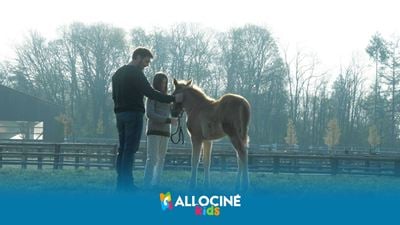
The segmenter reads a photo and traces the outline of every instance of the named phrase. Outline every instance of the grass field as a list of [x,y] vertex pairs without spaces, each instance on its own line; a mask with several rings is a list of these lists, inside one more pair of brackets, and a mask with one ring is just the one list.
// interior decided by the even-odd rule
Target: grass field
[[[393,194],[400,195],[400,178],[394,177],[379,176],[329,175],[306,175],[284,174],[256,173],[250,173],[251,186],[248,193],[253,193],[269,195],[303,194],[316,193],[335,193],[379,195]],[[34,169],[0,168],[0,191],[12,191],[28,193],[32,192],[93,193],[111,194],[115,192],[115,172],[111,170],[105,170],[93,169],[89,170],[81,169],[68,169],[60,170],[46,169],[40,170]],[[190,175],[190,171],[164,171],[161,187],[159,191],[173,191],[184,192],[188,191],[188,182]],[[235,173],[227,172],[211,172],[211,188],[207,191],[220,192],[234,192],[234,187]],[[134,171],[135,182],[140,188],[142,185],[143,171]],[[199,172],[199,190],[201,190],[202,178],[203,174]]]

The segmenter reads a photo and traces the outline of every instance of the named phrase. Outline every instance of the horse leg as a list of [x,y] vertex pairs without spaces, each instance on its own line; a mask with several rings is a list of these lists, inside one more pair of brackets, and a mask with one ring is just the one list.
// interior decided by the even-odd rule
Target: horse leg
[[248,172],[248,157],[247,150],[246,150],[244,142],[241,140],[239,135],[233,135],[235,136],[230,136],[230,139],[233,145],[237,152],[238,170],[237,176],[236,179],[236,190],[241,190],[246,191],[248,188],[249,183]]
[[210,179],[210,169],[211,159],[212,145],[212,141],[203,141],[203,154],[204,172],[204,185],[207,189],[209,187]]
[[249,186],[249,181],[248,164],[248,155],[247,148],[246,150],[244,143],[243,145],[243,149],[241,158],[242,158],[243,167],[242,174],[242,189],[243,191],[247,191]]
[[190,185],[190,189],[194,189],[196,187],[197,181],[197,171],[200,157],[200,153],[202,146],[202,142],[198,140],[196,140],[192,138],[192,148],[191,167],[191,176]]

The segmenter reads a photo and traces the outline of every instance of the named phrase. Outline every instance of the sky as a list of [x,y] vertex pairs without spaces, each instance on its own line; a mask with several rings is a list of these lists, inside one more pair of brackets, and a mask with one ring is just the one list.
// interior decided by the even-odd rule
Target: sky
[[348,0],[246,0],[203,0],[199,1],[189,0],[132,0],[128,1],[118,0],[107,1],[101,0],[94,1],[80,0],[3,0],[0,4],[1,8],[0,19],[0,61],[13,59],[15,46],[21,43],[30,30],[37,30],[44,36],[50,39],[57,37],[57,27],[75,22],[82,22],[87,24],[102,22],[114,25],[123,28],[128,31],[132,28],[139,26],[150,29],[157,27],[168,27],[179,22],[197,23],[204,27],[222,31],[249,23],[264,26],[270,30],[282,49],[289,49],[289,53],[297,49],[315,54],[318,58],[322,67],[328,70],[349,64],[352,55],[359,55],[367,61],[365,50],[369,40],[374,33],[379,32],[385,37],[389,38],[393,35],[400,35],[400,4],[393,0],[366,0],[362,1]]

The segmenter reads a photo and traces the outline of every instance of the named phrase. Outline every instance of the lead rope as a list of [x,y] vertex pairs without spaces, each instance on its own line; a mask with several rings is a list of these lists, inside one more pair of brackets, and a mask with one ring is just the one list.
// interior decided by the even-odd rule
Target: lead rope
[[[180,142],[181,140],[181,144],[184,144],[184,136],[183,129],[181,125],[181,120],[183,113],[182,111],[178,116],[178,124],[175,132],[171,134],[170,139],[173,144],[176,144]],[[178,134],[178,139],[175,141],[173,137]]]

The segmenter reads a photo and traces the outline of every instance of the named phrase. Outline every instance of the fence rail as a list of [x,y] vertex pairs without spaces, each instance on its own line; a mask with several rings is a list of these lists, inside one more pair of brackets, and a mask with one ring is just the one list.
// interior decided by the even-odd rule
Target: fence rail
[[88,169],[92,167],[103,168],[114,168],[117,149],[117,145],[89,144],[59,144],[37,143],[23,143],[25,144],[17,143],[0,144],[0,168],[1,168],[7,165],[20,165],[24,170],[28,167],[36,167],[39,169],[50,167],[57,169],[63,169],[64,166],[77,168],[84,167]]
[[[271,151],[255,151],[249,150],[249,170],[255,172],[288,173],[344,174],[354,174],[400,176],[400,154],[393,152],[374,154],[363,152],[343,152],[327,153],[292,151],[287,152]],[[17,166],[24,169],[29,168],[35,168],[39,169],[48,168],[58,169],[69,168],[85,168],[114,169],[117,152],[117,145],[111,144],[87,144],[81,143],[77,144],[23,143],[0,143],[0,168],[8,166]],[[182,148],[173,147],[168,150],[165,163],[165,168],[173,170],[190,169],[191,159],[191,151],[188,147]],[[211,169],[222,171],[237,171],[237,161],[235,152],[233,150],[221,149],[216,148],[213,152],[212,157]],[[144,167],[146,159],[145,143],[142,143],[139,150],[135,158],[135,168],[140,169]]]

